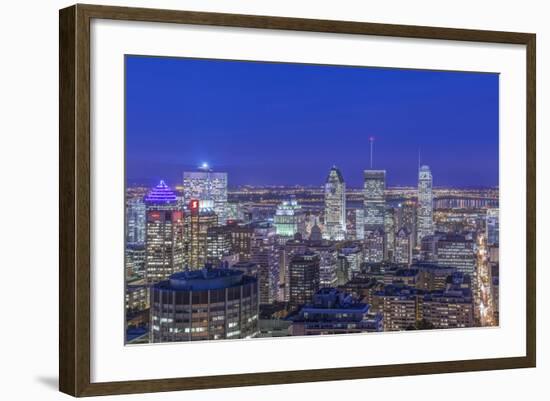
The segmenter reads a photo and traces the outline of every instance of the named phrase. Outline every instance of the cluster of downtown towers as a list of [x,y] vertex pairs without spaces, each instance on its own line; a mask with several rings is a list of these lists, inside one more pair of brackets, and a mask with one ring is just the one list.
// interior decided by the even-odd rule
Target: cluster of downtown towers
[[228,201],[228,175],[224,172],[214,172],[206,165],[196,171],[183,172],[183,186],[172,189],[163,181],[144,193],[128,187],[126,206],[126,322],[128,343],[183,341],[369,332],[437,328],[471,327],[498,324],[498,209],[488,207],[472,229],[435,231],[432,175],[428,166],[419,167],[416,197],[393,206],[386,201],[386,171],[365,169],[360,206],[350,207],[344,177],[336,165],[330,169],[322,190],[322,205],[307,211],[293,195],[272,207],[263,207],[261,195],[278,189],[247,188],[243,194],[260,195],[260,201]]

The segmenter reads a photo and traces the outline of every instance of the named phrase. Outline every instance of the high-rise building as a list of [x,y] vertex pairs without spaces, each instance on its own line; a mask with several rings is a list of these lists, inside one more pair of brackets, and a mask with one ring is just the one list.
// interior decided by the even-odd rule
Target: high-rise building
[[415,248],[417,244],[417,206],[416,202],[409,200],[405,201],[405,202],[398,204],[395,210],[395,229],[397,233],[401,228],[405,228],[411,233],[412,237],[412,247]]
[[241,271],[230,269],[222,269],[204,268],[199,270],[179,272],[173,275],[167,280],[159,282],[151,287],[150,296],[151,313],[150,336],[150,341],[154,343],[165,342],[207,340],[249,338],[257,335],[259,310],[258,285],[256,278],[244,275]]
[[365,231],[364,212],[363,207],[355,209],[347,209],[346,213],[347,215],[347,226],[346,239],[353,240],[363,240]]
[[378,229],[384,229],[385,207],[385,182],[386,174],[385,170],[364,170],[364,188],[363,192],[364,196],[364,211],[365,235],[367,235],[366,231],[372,231]]
[[219,266],[225,256],[229,255],[231,252],[231,233],[222,226],[213,226],[207,228],[206,238],[207,248],[207,254],[206,259],[207,263],[213,266]]
[[395,248],[395,212],[393,207],[386,207],[385,213],[384,228],[384,260],[392,260]]
[[270,224],[254,224],[254,229],[252,237],[250,261],[256,265],[258,269],[259,292],[260,304],[270,304],[274,302],[278,299],[279,283],[279,263],[275,228]]
[[319,267],[320,271],[320,287],[332,287],[336,286],[337,278],[337,252],[332,242],[330,241],[324,240],[322,241],[306,241],[307,248],[312,251],[318,254],[320,259],[320,263]]
[[461,273],[470,275],[472,277],[476,270],[476,257],[473,240],[469,239],[462,235],[452,234],[445,235],[432,237],[436,239],[435,251],[436,257],[436,263],[441,266],[455,267]]
[[277,235],[283,239],[281,240],[287,240],[293,238],[296,233],[305,234],[305,216],[301,207],[293,196],[289,201],[284,201],[277,207],[274,218],[274,227],[275,225]]
[[422,239],[426,236],[434,234],[433,210],[432,175],[429,166],[424,165],[419,168],[418,189],[418,198],[417,221],[417,244],[420,244]]
[[158,185],[150,191],[145,198],[146,210],[145,268],[147,282],[152,283],[163,280],[184,268],[185,260],[184,237],[184,219],[183,212],[179,208],[175,193],[161,180]]
[[486,223],[486,229],[487,245],[498,245],[499,241],[499,208],[491,208],[487,210]]
[[145,243],[146,221],[146,207],[145,203],[141,197],[135,197],[128,199],[126,207],[126,244],[137,244],[142,245]]
[[125,255],[126,277],[128,280],[133,279],[141,279],[145,278],[146,274],[145,262],[146,260],[146,248],[144,243],[142,244],[135,243],[133,244],[126,244],[125,251]]
[[395,237],[394,255],[393,256],[395,263],[399,264],[403,264],[409,266],[412,261],[412,234],[406,227],[402,227],[397,233]]
[[218,218],[213,209],[206,207],[201,207],[201,203],[197,200],[190,200],[188,208],[189,212],[186,217],[187,220],[186,225],[187,233],[188,267],[192,270],[199,269],[208,263],[208,229],[218,225]]
[[364,258],[365,262],[370,263],[381,263],[384,259],[384,233],[383,229],[379,228],[366,233],[364,243]]
[[315,252],[307,251],[303,253],[294,255],[290,261],[289,266],[289,303],[292,308],[297,308],[312,301],[314,294],[319,290],[320,284],[320,258]]
[[210,201],[214,212],[217,216],[220,224],[225,224],[229,213],[227,201],[227,186],[228,184],[227,173],[223,172],[214,172],[208,165],[203,164],[198,171],[189,171],[183,173],[183,201],[186,206],[193,200],[199,200],[199,202]]
[[346,262],[346,267],[348,270],[348,278],[351,278],[355,274],[360,271],[360,267],[363,261],[363,251],[358,245],[354,245],[342,247],[339,251],[339,257],[344,258]]
[[327,177],[324,189],[324,207],[325,225],[324,238],[330,240],[344,240],[346,232],[346,186],[342,175],[339,169],[333,165]]

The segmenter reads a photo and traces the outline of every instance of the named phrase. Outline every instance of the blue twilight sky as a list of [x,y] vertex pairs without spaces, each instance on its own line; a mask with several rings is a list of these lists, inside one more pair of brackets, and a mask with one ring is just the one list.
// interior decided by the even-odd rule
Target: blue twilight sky
[[348,186],[359,187],[362,182],[362,170],[369,167],[369,136],[375,136],[374,167],[387,170],[387,185],[416,185],[419,147],[422,163],[431,166],[435,186],[498,186],[498,119],[499,79],[497,74],[432,71],[198,59],[126,56],[126,171],[128,183],[154,184],[163,177],[169,185],[180,184],[183,172],[207,161],[215,170],[229,172],[229,186],[272,184],[322,185],[332,165],[338,165]]

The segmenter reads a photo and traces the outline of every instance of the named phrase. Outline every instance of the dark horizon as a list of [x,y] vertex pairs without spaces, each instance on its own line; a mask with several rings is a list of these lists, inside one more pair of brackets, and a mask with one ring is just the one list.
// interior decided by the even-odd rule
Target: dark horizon
[[429,165],[432,171],[434,187],[483,188],[498,186],[499,161],[498,156],[498,74],[256,62],[133,56],[126,56],[126,175],[128,184],[152,185],[164,178],[170,186],[181,185],[183,171],[195,170],[203,162],[209,163],[215,171],[226,171],[230,188],[246,185],[322,186],[333,163],[340,168],[347,184],[353,188],[361,188],[363,170],[369,168],[369,137],[375,136],[374,169],[386,169],[387,187],[417,185],[418,149],[421,153],[421,163]]

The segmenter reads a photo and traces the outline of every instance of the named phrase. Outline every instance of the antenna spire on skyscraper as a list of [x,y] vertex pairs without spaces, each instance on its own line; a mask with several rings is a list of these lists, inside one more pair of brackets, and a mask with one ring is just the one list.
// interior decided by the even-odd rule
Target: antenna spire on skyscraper
[[370,136],[369,138],[370,146],[370,169],[374,168],[373,167],[373,148],[374,140],[375,140],[374,136]]

